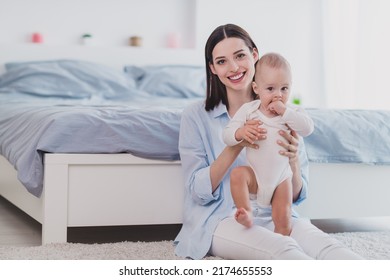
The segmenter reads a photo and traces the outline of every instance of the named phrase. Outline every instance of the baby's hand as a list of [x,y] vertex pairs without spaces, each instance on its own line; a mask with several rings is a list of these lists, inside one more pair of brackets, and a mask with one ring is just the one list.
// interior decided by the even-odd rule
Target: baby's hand
[[278,115],[283,115],[286,109],[286,105],[280,100],[276,100],[276,101],[271,102],[268,107],[268,110]]
[[258,120],[248,120],[243,127],[237,129],[236,134],[235,132],[235,137],[237,141],[245,140],[251,144],[253,144],[255,141],[260,140],[265,138],[266,130],[260,127],[262,124],[262,122]]

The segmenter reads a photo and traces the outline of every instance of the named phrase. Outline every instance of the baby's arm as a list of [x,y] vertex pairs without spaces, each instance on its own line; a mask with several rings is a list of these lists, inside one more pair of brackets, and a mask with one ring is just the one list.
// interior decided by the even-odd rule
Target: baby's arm
[[249,104],[247,105],[243,105],[236,113],[227,126],[223,129],[223,140],[225,144],[229,146],[233,146],[238,144],[244,140],[245,140],[252,144],[259,139],[260,134],[259,129],[261,122],[258,120],[247,120],[247,112],[250,108]]
[[241,107],[230,121],[223,131],[223,140],[225,144],[229,146],[233,146],[241,142],[243,140],[241,139],[236,139],[236,131],[245,125],[246,117],[246,113]]
[[300,136],[305,137],[309,135],[313,132],[314,128],[314,123],[313,121],[303,108],[299,107],[298,106],[294,107],[287,106],[287,107],[283,115],[282,114],[282,119],[291,129],[296,131]]

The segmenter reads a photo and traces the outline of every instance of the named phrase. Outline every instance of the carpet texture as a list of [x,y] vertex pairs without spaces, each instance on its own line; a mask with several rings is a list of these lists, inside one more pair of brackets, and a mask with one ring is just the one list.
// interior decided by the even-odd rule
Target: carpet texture
[[[172,241],[162,241],[158,242],[128,242],[97,244],[76,244],[72,243],[58,244],[30,247],[8,247],[4,246],[0,247],[0,259],[25,260],[33,259],[44,260],[110,260],[118,260],[122,259],[131,260],[160,260],[165,259],[172,260],[181,258],[175,256]],[[390,260],[390,232],[352,232],[348,233],[342,233],[330,234],[355,252],[367,259],[381,259]],[[219,259],[212,257],[208,257],[205,259]]]

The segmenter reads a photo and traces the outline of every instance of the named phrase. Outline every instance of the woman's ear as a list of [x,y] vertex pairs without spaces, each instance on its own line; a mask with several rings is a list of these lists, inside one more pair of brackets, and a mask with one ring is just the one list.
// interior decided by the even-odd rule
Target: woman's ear
[[209,63],[209,67],[211,71],[215,76],[216,74],[216,72],[213,64],[211,63]]
[[253,57],[256,63],[259,59],[259,57],[258,50],[255,48],[253,48],[252,55],[253,53]]

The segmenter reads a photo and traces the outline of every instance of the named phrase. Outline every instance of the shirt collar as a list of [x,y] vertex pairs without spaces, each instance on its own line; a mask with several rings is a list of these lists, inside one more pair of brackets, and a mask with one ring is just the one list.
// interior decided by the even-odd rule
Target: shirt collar
[[213,117],[213,118],[217,118],[225,114],[227,115],[228,114],[227,110],[226,105],[225,105],[221,102],[215,107],[214,108],[211,113]]

